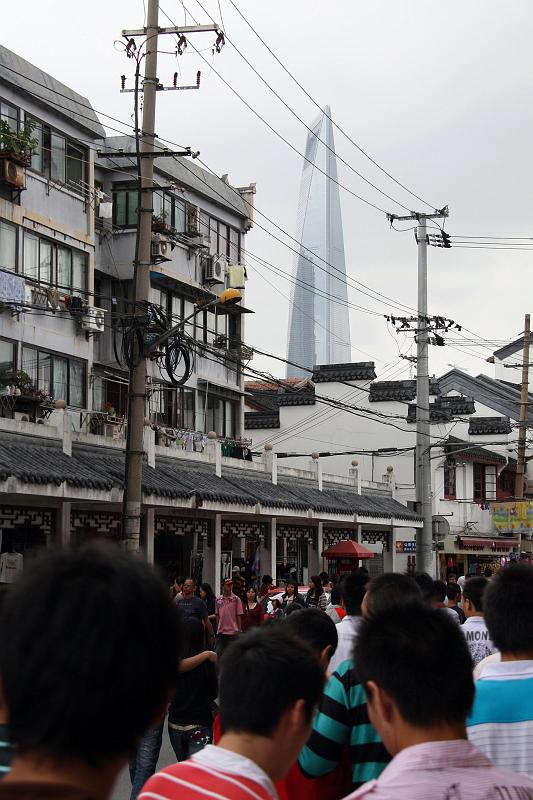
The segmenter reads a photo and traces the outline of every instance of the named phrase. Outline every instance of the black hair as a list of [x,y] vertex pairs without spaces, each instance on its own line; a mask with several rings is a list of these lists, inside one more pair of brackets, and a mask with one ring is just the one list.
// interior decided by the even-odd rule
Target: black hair
[[372,579],[368,585],[366,602],[368,613],[372,615],[388,608],[392,605],[399,605],[409,602],[418,601],[422,602],[423,598],[422,592],[418,584],[410,576],[399,573],[385,573]]
[[469,600],[473,605],[476,611],[483,612],[483,596],[489,581],[484,577],[473,577],[466,580],[462,591],[463,599]]
[[368,581],[367,575],[362,573],[356,573],[354,574],[346,575],[342,580],[340,587],[342,597],[346,611],[348,615],[357,616],[361,615],[361,606],[366,590],[366,585]]
[[286,617],[287,617],[298,611],[304,610],[305,606],[295,600],[287,605],[284,612]]
[[484,571],[484,577],[488,579],[492,577],[493,575],[493,571],[491,568],[487,567]]
[[428,573],[422,572],[417,572],[413,574],[413,579],[419,587],[421,591],[424,602],[430,602],[433,596],[434,581]]
[[0,671],[9,720],[10,738],[19,753],[42,753],[58,761],[77,759],[94,767],[119,757],[132,756],[142,736],[163,709],[174,687],[182,642],[180,617],[164,583],[143,561],[120,552],[117,548],[91,545],[77,550],[55,552],[37,559],[4,599],[0,615]]
[[524,563],[520,564],[512,564],[500,570],[496,576],[489,582],[484,595],[484,616],[491,638],[498,649],[503,653],[533,652],[533,566]]
[[273,580],[271,575],[265,574],[262,579],[262,583],[266,585],[273,583]]
[[205,631],[203,623],[199,617],[192,615],[184,616],[182,620],[182,632],[184,644],[182,650],[182,657],[187,658],[196,655],[205,650]]
[[175,577],[175,583],[179,585],[182,585],[185,580],[185,577],[181,575],[179,575]]
[[433,609],[422,603],[416,602],[411,605],[391,606],[363,620],[358,630],[354,656],[357,673],[364,687],[372,680],[394,699],[401,715],[406,722],[419,727],[433,726],[439,723],[464,722],[473,704],[474,692],[471,656],[464,636],[458,625],[443,610]]
[[327,572],[323,571],[324,572],[319,573],[319,577],[322,583],[323,584],[328,583],[330,582],[330,578]]
[[317,599],[325,592],[322,585],[322,581],[319,575],[315,575],[311,576],[310,580],[314,585],[314,589],[310,590],[310,595]]
[[258,600],[258,594],[257,590],[254,585],[251,585],[245,588],[245,603],[247,608],[249,607],[249,603],[248,599],[247,594],[249,591],[253,591],[255,596],[255,601],[257,604]]
[[444,603],[446,597],[447,591],[447,587],[444,581],[439,580],[435,580],[433,583],[432,600],[436,600],[439,602]]
[[339,586],[335,585],[332,589],[330,599],[331,605],[340,605],[342,600],[342,594]]
[[210,600],[215,599],[215,595],[211,586],[209,583],[203,583],[200,585],[200,589],[204,591],[206,594],[207,600]]
[[331,618],[321,610],[314,608],[305,608],[298,614],[292,614],[282,622],[294,635],[308,643],[315,653],[320,656],[322,652],[327,646],[331,646],[330,656],[334,655],[338,642],[338,636],[335,624]]
[[448,584],[446,588],[446,595],[449,601],[457,601],[457,599],[461,594],[461,587],[457,584]]
[[266,736],[272,735],[284,712],[299,700],[304,700],[308,721],[312,718],[314,709],[322,694],[324,682],[324,674],[318,658],[309,645],[290,632],[284,623],[255,628],[238,637],[226,648],[221,659],[219,699],[221,728],[225,732],[231,731]]
[[296,581],[291,578],[288,578],[286,582],[286,589],[291,584],[294,588],[294,594],[295,598],[298,595],[299,591],[299,587],[297,581]]

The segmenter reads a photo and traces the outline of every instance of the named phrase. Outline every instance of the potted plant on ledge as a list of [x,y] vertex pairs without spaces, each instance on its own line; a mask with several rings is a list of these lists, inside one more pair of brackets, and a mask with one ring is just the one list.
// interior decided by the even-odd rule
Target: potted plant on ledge
[[5,159],[19,164],[23,166],[30,166],[32,151],[38,146],[38,141],[33,135],[35,124],[30,120],[26,120],[22,126],[18,131],[13,131],[5,120],[0,120],[0,159]]
[[165,211],[160,214],[152,214],[152,233],[172,234],[177,233],[170,223],[166,221],[167,215]]

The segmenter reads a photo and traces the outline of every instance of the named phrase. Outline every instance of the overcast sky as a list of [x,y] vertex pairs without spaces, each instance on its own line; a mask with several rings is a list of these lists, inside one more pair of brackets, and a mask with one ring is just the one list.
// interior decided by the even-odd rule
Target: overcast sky
[[[413,0],[332,0],[328,3],[234,0],[280,58],[320,104],[330,104],[334,120],[395,177],[434,206],[450,205],[449,232],[462,235],[533,236],[531,150],[532,146],[531,55],[533,4],[528,0],[450,0],[439,4]],[[160,136],[201,151],[201,157],[218,174],[228,173],[234,186],[257,182],[256,207],[293,236],[302,160],[246,108],[190,47],[187,56],[159,55],[158,79],[169,84],[177,67],[184,83],[194,83],[197,68],[203,70],[201,91],[159,93],[156,130]],[[28,0],[23,6],[2,4],[2,43],[89,98],[97,110],[130,121],[132,96],[118,94],[121,73],[131,76],[133,64],[112,46],[122,28],[143,26],[143,0],[94,0],[90,3]],[[429,310],[450,317],[487,339],[508,340],[520,332],[533,295],[532,253],[517,250],[429,249]],[[412,233],[391,232],[385,217],[341,190],[347,272],[351,277],[408,306],[416,306],[416,247]],[[199,34],[192,41],[207,60],[267,121],[302,152],[307,130],[274,97],[230,44],[216,57],[211,56],[212,34]],[[246,304],[257,312],[247,320],[247,342],[285,357],[290,283],[262,267],[259,272],[250,262]],[[229,0],[220,0],[225,32],[275,90],[310,124],[317,110],[276,63],[238,15]],[[375,360],[380,378],[408,376],[409,366],[399,360],[399,350],[406,354],[413,341],[389,332],[384,319],[351,311],[352,360]],[[428,210],[376,169],[337,131],[336,150],[347,162],[409,208]],[[469,345],[472,356],[451,347],[431,349],[430,371],[440,374],[452,363],[474,373],[492,374],[492,367],[484,362],[491,350]],[[256,227],[246,238],[246,247],[289,273],[293,269],[293,252]],[[339,181],[386,210],[405,214],[339,162]],[[349,288],[349,300],[385,314],[399,311],[389,300],[373,300]],[[184,7],[178,0],[162,0],[162,8],[178,24],[184,23]],[[185,5],[199,23],[210,21],[195,0],[185,0]],[[257,358],[253,363],[283,375],[283,365]],[[218,22],[220,15],[218,0],[200,0]],[[174,40],[165,36],[160,49],[174,50]],[[256,220],[271,228],[259,214]],[[171,24],[161,13],[161,24]]]

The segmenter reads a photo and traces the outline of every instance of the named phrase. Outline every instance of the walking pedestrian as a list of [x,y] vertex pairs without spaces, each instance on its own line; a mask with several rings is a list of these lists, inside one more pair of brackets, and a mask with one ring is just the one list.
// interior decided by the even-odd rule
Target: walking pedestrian
[[244,631],[262,624],[264,620],[265,613],[262,604],[258,602],[257,591],[252,585],[246,591],[244,607],[243,606],[244,613],[242,619],[242,630]]
[[286,589],[281,598],[283,611],[286,613],[288,608],[295,602],[303,607],[305,604],[305,598],[299,592],[298,584],[291,578],[289,578],[286,583]]
[[474,667],[486,657],[497,652],[488,632],[484,619],[483,610],[483,596],[489,582],[485,577],[476,577],[466,580],[463,592],[463,604],[466,620],[461,629],[466,639],[471,655]]
[[245,599],[246,584],[245,579],[241,574],[240,568],[238,566],[234,566],[232,569],[233,591],[235,595],[240,598],[243,603]]
[[495,767],[483,753],[467,741],[465,721],[472,704],[474,692],[470,655],[465,640],[456,624],[441,612],[418,603],[411,608],[399,605],[375,611],[362,622],[355,647],[355,659],[360,678],[365,688],[370,717],[393,759],[378,778],[367,783],[344,800],[446,800],[533,797],[533,779]]
[[461,601],[461,591],[460,587],[456,582],[451,584],[448,584],[446,593],[447,599],[447,605],[448,609],[452,609],[454,613],[456,613],[459,619],[461,625],[464,623],[466,618],[463,609],[458,605]]
[[39,798],[43,800],[108,800],[117,777],[147,729],[161,718],[173,690],[182,642],[180,618],[168,594],[168,589],[145,563],[114,549],[94,546],[55,552],[37,559],[4,598],[0,615],[0,673],[2,677],[2,715],[9,723],[9,734],[14,750],[11,769],[0,782],[0,798]]
[[217,629],[217,651],[220,656],[228,645],[242,630],[242,623],[243,609],[241,600],[233,592],[233,583],[232,579],[226,579],[223,584],[223,594],[216,599]]
[[435,580],[433,583],[433,589],[431,597],[431,606],[436,609],[442,609],[456,624],[460,625],[460,620],[459,616],[453,608],[446,605],[445,602],[447,598],[447,586],[442,580]]
[[471,742],[477,746],[498,766],[533,775],[533,566],[526,564],[512,564],[499,571],[486,588],[483,597],[485,620],[491,639],[500,652],[502,660],[485,665],[475,685],[475,701],[468,723],[468,736]]
[[217,746],[208,745],[187,761],[168,767],[151,778],[144,788],[139,800],[182,800],[208,800],[215,797],[219,800],[278,800],[273,782],[284,777],[309,734],[313,712],[322,690],[323,673],[318,661],[310,647],[280,625],[256,628],[239,637],[226,652],[221,662],[219,699],[222,736]]
[[361,573],[344,576],[340,588],[343,607],[346,612],[344,619],[340,622],[337,629],[338,637],[338,647],[331,661],[330,668],[331,672],[335,671],[343,661],[351,661],[354,643],[361,617],[361,606],[366,590],[367,576]]
[[342,619],[346,616],[346,611],[342,605],[342,597],[339,585],[332,587],[330,604],[326,608],[326,613],[332,620],[336,624],[340,623]]
[[[212,707],[218,693],[216,666],[210,658],[188,672],[178,671],[175,694],[169,709],[168,733],[177,761],[183,761],[212,741],[212,730],[213,718]],[[183,620],[183,635],[184,643],[183,656],[187,658],[195,656],[204,651],[204,632],[202,622],[193,615]]]
[[207,610],[208,618],[210,621],[214,632],[216,633],[216,597],[210,584],[203,582],[200,586],[199,596],[206,606]]
[[[370,721],[365,692],[351,651],[349,660],[343,659],[328,681],[315,719],[311,736],[299,757],[299,763],[304,774],[314,777],[326,775],[337,769],[347,748],[352,771],[352,789],[380,775],[390,758],[378,733]],[[372,579],[359,609],[365,615],[373,615],[384,609],[422,603],[421,590],[411,577],[397,573],[388,573]],[[365,577],[360,574],[347,576],[345,586],[349,600],[354,601],[356,596],[351,594]],[[338,634],[344,624],[344,621],[335,627]],[[352,648],[357,639],[351,638]],[[333,658],[330,663],[330,672],[332,668]]]
[[327,599],[321,582],[320,576],[316,575],[311,577],[309,590],[306,595],[305,600],[305,605],[310,608],[318,608],[323,611],[325,611],[327,604]]
[[184,580],[182,587],[182,596],[176,599],[176,605],[179,611],[185,617],[194,616],[202,622],[209,643],[214,647],[215,641],[215,636],[206,605],[195,593],[195,581],[191,576]]

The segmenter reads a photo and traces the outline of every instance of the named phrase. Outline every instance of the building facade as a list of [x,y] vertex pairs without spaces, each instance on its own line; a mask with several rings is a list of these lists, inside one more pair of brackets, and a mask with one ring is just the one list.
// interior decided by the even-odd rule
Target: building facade
[[295,258],[294,276],[296,281],[292,286],[288,336],[288,377],[310,375],[300,367],[312,369],[313,365],[350,362],[351,352],[343,232],[331,111],[328,105],[311,126],[307,139],[300,189],[295,240],[301,243]]

